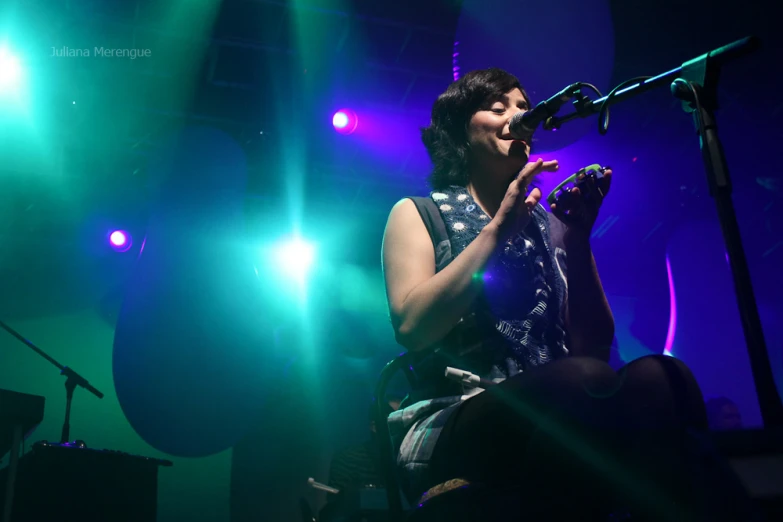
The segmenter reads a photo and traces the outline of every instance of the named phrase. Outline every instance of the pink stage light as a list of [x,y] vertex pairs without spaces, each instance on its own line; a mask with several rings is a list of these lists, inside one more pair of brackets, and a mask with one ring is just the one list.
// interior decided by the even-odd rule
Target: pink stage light
[[333,114],[332,122],[334,127],[337,132],[346,135],[352,134],[358,126],[358,117],[355,112],[348,109],[342,109]]

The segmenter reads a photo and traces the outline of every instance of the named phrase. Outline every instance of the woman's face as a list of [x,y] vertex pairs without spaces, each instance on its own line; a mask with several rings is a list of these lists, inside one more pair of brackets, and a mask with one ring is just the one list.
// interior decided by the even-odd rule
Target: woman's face
[[471,162],[474,167],[497,169],[515,173],[527,163],[530,151],[529,140],[518,140],[512,138],[509,129],[509,122],[516,113],[529,110],[528,104],[520,90],[515,88],[496,101],[482,108],[471,117],[468,129],[468,141],[470,146]]

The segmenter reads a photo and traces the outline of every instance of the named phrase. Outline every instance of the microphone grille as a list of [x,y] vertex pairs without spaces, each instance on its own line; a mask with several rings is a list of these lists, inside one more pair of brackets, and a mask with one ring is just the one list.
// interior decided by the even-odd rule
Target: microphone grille
[[520,112],[519,112],[512,116],[512,117],[509,123],[510,126],[517,126],[521,123],[523,116],[526,113]]
[[530,114],[527,112],[518,112],[512,116],[512,117],[509,121],[509,131],[512,136],[517,139],[529,139],[533,134],[527,127],[524,121],[525,114]]

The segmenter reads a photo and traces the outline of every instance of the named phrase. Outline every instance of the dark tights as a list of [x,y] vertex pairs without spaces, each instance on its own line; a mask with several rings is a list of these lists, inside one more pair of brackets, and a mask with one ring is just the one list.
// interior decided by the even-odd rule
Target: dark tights
[[[513,486],[529,515],[524,520],[589,520],[588,513],[617,507],[620,502],[630,507],[636,520],[720,520],[703,511],[716,489],[699,478],[698,443],[694,442],[707,431],[707,419],[701,392],[689,369],[679,360],[663,356],[648,356],[632,362],[617,372],[596,358],[570,357],[526,371],[465,401],[444,425],[432,459],[437,481],[460,477],[500,490]],[[710,489],[699,494],[698,487]]]

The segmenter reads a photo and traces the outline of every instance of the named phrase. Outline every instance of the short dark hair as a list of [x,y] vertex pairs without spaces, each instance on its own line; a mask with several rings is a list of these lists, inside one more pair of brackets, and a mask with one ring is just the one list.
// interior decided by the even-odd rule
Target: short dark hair
[[421,136],[434,168],[428,178],[428,182],[433,189],[438,190],[453,185],[465,186],[469,183],[468,174],[469,146],[467,132],[471,117],[478,111],[493,103],[515,88],[519,89],[527,102],[531,104],[529,97],[515,76],[499,68],[490,68],[470,72],[451,84],[437,99],[433,104],[430,125],[421,129]]

